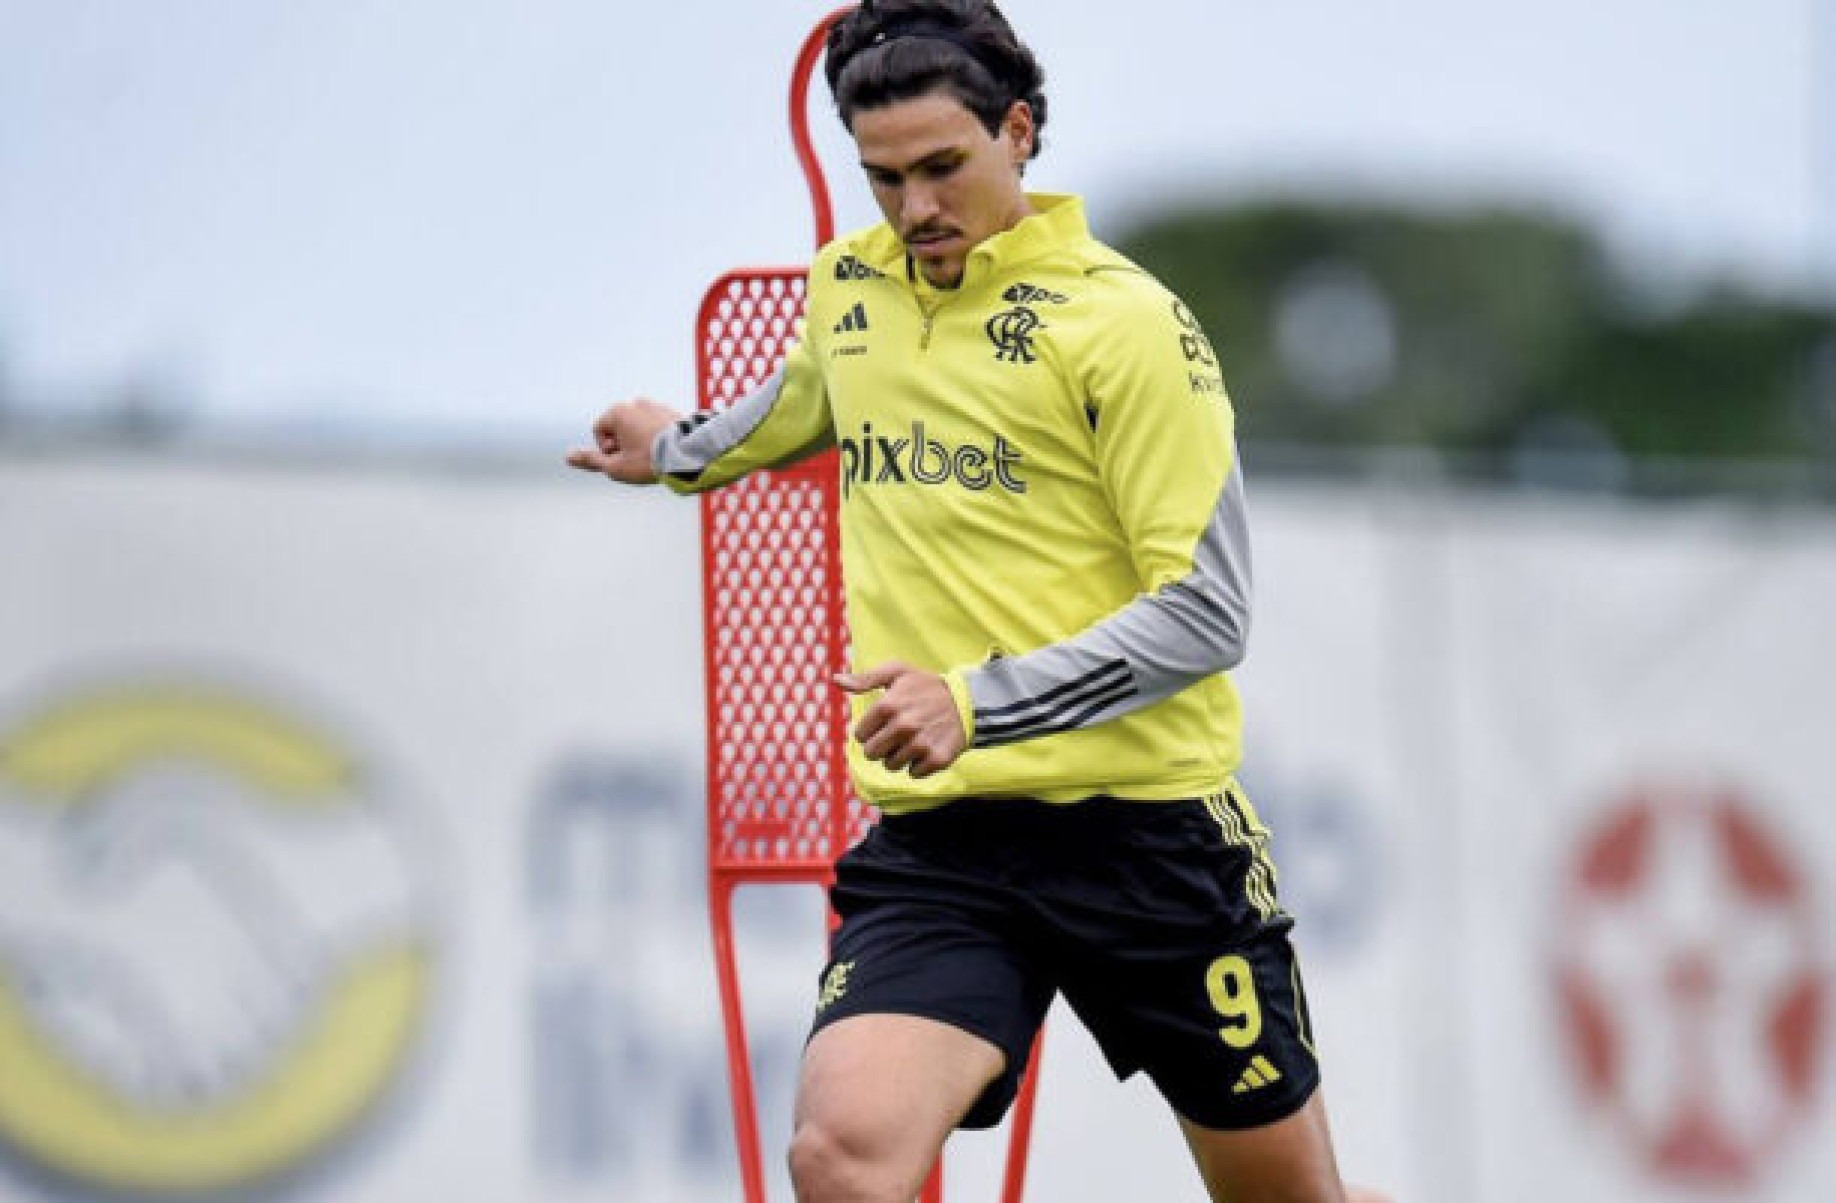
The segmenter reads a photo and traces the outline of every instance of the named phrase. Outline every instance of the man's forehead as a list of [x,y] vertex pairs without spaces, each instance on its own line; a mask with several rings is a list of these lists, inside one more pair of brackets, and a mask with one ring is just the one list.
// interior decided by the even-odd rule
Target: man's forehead
[[988,134],[974,114],[954,97],[935,94],[855,112],[852,131],[864,165],[902,171],[943,153],[971,149],[978,140],[987,140]]

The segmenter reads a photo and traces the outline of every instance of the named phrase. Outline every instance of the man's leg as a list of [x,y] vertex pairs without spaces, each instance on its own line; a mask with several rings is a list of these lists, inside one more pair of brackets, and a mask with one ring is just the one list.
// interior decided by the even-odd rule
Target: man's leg
[[1389,1203],[1387,1196],[1367,1188],[1342,1186],[1333,1153],[1322,1093],[1316,1089],[1303,1108],[1286,1118],[1260,1127],[1234,1131],[1208,1130],[1181,1118],[1181,1125],[1213,1203]]
[[993,1044],[949,1024],[909,1015],[868,1013],[847,1017],[819,1029],[805,1049],[795,1109],[795,1129],[788,1158],[798,1203],[910,1203],[918,1195],[947,1138],[1005,1066],[1004,1054]]

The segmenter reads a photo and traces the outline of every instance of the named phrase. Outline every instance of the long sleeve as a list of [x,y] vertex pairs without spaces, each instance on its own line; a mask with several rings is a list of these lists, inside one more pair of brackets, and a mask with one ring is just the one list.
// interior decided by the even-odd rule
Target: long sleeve
[[950,674],[976,748],[992,747],[1102,723],[1164,699],[1235,665],[1244,655],[1250,617],[1250,559],[1243,490],[1234,440],[1234,420],[1214,351],[1185,306],[1143,278],[1118,290],[1115,326],[1082,371],[1100,476],[1128,544],[1143,591],[1134,600],[1075,636],[1035,650]]
[[783,364],[760,387],[723,410],[700,410],[660,433],[651,449],[652,462],[664,484],[678,493],[696,493],[722,487],[757,469],[785,467],[834,445],[835,437],[832,417],[817,359],[802,341],[789,350]]

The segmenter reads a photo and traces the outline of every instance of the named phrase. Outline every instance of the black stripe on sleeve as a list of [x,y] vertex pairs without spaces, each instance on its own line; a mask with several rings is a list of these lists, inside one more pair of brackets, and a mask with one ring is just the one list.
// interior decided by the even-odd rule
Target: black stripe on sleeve
[[1098,681],[1127,674],[1128,666],[1124,660],[1110,660],[1081,676],[1061,683],[1037,695],[995,707],[974,709],[978,723],[1023,715],[1027,712],[1044,708],[1058,701],[1066,695],[1077,692]]
[[987,747],[1074,728],[1113,703],[1134,695],[1138,690],[1127,662],[1115,659],[1073,680],[1060,684],[1036,696],[1001,706],[975,710],[975,747]]
[[1103,691],[1084,699],[1078,708],[1062,711],[1020,726],[999,728],[990,733],[977,729],[976,747],[995,747],[1027,739],[1074,730],[1105,709],[1134,695],[1136,691],[1132,683],[1119,683]]

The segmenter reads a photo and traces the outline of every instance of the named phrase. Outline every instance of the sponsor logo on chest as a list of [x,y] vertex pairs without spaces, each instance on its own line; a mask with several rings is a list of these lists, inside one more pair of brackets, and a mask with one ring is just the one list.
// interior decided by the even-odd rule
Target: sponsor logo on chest
[[876,432],[871,422],[863,423],[858,434],[840,439],[843,497],[851,497],[854,490],[861,487],[918,485],[935,486],[953,485],[976,493],[996,488],[1019,495],[1028,491],[1021,473],[1025,455],[1002,435],[996,435],[990,444],[967,442],[952,444],[928,436],[923,421],[914,421],[903,436]]

